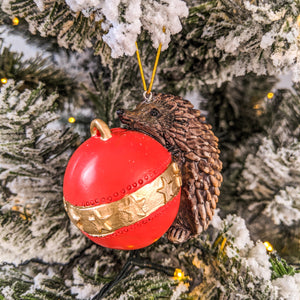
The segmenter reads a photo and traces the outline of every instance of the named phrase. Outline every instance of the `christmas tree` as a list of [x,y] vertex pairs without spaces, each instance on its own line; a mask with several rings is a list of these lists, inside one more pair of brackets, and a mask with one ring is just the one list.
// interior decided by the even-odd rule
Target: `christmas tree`
[[[135,0],[110,1],[106,0],[2,0],[0,4],[0,204],[0,299],[248,299],[299,299],[300,289],[300,79],[299,39],[300,31],[300,2],[288,0],[267,1],[223,0],[202,1],[160,0],[143,1]],[[63,179],[68,162],[76,149],[90,137],[90,122],[96,118],[102,119],[111,128],[123,126],[116,114],[150,99],[142,96],[151,81],[152,92],[176,95],[191,101],[206,119],[203,124],[209,123],[218,139],[223,179],[217,207],[207,229],[182,243],[171,243],[164,234],[157,242],[138,250],[117,250],[95,244],[78,230],[71,222],[64,208],[63,195]],[[144,90],[140,71],[142,65],[145,79]],[[153,67],[160,54],[156,72]],[[172,152],[172,145],[163,145]],[[186,174],[194,171],[187,167]],[[136,55],[138,46],[140,63]],[[169,115],[175,114],[170,107]]]

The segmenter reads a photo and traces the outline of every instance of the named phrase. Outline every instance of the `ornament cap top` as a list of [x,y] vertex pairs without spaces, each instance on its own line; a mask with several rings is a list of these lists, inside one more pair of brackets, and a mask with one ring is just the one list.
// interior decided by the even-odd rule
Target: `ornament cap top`
[[90,130],[91,134],[92,137],[97,135],[97,131],[99,132],[101,136],[100,138],[105,141],[111,138],[112,136],[111,132],[108,126],[105,122],[100,119],[95,119],[91,122],[90,126]]

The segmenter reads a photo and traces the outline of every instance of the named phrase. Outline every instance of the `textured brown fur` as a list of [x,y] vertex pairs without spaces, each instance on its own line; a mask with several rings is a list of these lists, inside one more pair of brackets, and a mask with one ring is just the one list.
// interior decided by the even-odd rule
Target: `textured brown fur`
[[118,112],[121,121],[130,129],[143,132],[153,137],[169,150],[172,154],[173,161],[177,162],[181,170],[183,183],[180,206],[178,214],[174,222],[168,231],[168,239],[175,243],[179,243],[183,242],[207,229],[209,223],[214,213],[220,192],[219,190],[222,180],[222,176],[220,172],[222,168],[222,164],[219,158],[218,140],[211,130],[211,125],[205,123],[205,117],[201,116],[200,111],[193,108],[193,105],[188,101],[177,96],[161,94],[156,94],[150,103],[144,102],[140,104],[132,111],[122,110]]

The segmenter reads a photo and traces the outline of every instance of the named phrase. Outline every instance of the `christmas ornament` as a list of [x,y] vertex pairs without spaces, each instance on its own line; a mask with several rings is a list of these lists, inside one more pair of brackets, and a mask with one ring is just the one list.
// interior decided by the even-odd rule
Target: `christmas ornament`
[[168,239],[175,243],[183,242],[207,229],[209,223],[214,213],[220,192],[219,190],[222,180],[222,176],[220,172],[222,168],[222,164],[219,158],[218,140],[211,130],[211,125],[205,123],[205,118],[201,114],[199,110],[193,109],[193,105],[188,101],[177,96],[160,94],[150,94],[143,103],[139,104],[134,111],[122,110],[118,111],[119,118],[129,129],[139,131],[147,134],[155,139],[170,151],[172,154],[173,161],[177,163],[181,171],[183,184],[179,212],[174,222],[168,231]]
[[88,237],[96,243],[106,247],[125,250],[142,248],[154,242],[164,234],[173,222],[177,214],[180,200],[181,175],[177,164],[172,161],[171,155],[162,145],[152,138],[139,132],[118,128],[110,130],[104,122],[98,119],[91,123],[91,137],[76,150],[68,163],[65,174],[63,191],[65,208],[72,222]]

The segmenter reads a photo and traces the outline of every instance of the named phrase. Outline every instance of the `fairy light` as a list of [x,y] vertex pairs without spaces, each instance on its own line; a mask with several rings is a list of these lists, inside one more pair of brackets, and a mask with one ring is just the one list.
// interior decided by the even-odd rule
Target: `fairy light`
[[19,19],[16,17],[15,16],[12,20],[12,24],[15,26],[17,26],[19,23]]
[[184,278],[184,272],[180,269],[176,268],[174,274],[174,280],[177,280],[182,281]]
[[274,93],[270,92],[267,94],[267,98],[270,99],[272,99],[274,97]]
[[262,244],[264,244],[268,252],[272,252],[273,250],[273,246],[267,241],[266,241]]
[[1,80],[0,80],[2,84],[6,84],[7,82],[7,78],[3,77],[5,78],[1,78]]
[[76,119],[73,117],[69,117],[68,122],[72,124],[75,123]]
[[11,209],[12,211],[16,211],[19,212],[20,211],[20,207],[15,205],[15,207],[14,205]]

